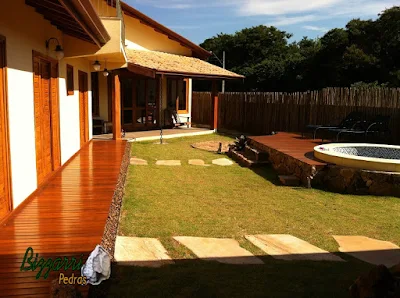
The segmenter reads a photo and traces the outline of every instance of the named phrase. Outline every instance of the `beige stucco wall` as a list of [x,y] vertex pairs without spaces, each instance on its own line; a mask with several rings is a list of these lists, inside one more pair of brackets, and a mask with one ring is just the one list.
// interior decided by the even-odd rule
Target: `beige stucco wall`
[[[45,41],[51,37],[57,37],[62,45],[64,35],[47,21],[31,7],[26,5],[24,0],[14,0],[12,1],[2,1],[0,5],[0,35],[6,36],[7,66],[8,117],[9,121],[13,206],[16,207],[32,193],[37,187],[36,160],[34,117],[34,108],[32,62],[32,50],[36,51],[49,56],[55,58],[53,50],[48,51],[45,46]],[[64,163],[80,148],[79,127],[79,101],[77,91],[74,96],[67,97],[65,83],[66,61],[62,60],[59,64],[60,77],[59,82],[61,149],[62,162]],[[72,60],[67,62],[74,66],[75,76],[75,88],[77,89],[78,69],[88,72],[90,82],[90,66],[87,60]],[[55,49],[55,44],[51,43],[50,49]],[[89,104],[89,114],[91,118],[91,104]],[[89,123],[93,122],[89,117]]]
[[[145,50],[145,49],[150,50],[159,51],[183,55],[192,56],[191,50],[183,46],[178,42],[169,39],[167,35],[157,32],[153,28],[142,23],[139,20],[124,14],[124,18],[126,29],[126,44],[129,48]],[[105,1],[92,1],[100,17],[116,17],[116,9],[107,5]]]

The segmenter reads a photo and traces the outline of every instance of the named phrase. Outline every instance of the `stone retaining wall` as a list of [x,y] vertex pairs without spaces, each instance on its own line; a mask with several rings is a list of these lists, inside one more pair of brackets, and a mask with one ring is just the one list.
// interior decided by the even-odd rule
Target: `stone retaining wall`
[[359,169],[342,167],[334,165],[328,165],[322,170],[318,172],[313,181],[313,186],[314,186],[333,191],[342,193],[357,194],[367,194],[383,196],[395,196],[400,197],[400,173],[370,171]]
[[265,152],[269,155],[269,160],[272,166],[278,175],[293,175],[300,179],[303,186],[308,186],[308,178],[311,178],[315,176],[320,168],[315,167],[295,158],[277,150],[271,148],[255,142],[250,141],[250,146],[259,150]]

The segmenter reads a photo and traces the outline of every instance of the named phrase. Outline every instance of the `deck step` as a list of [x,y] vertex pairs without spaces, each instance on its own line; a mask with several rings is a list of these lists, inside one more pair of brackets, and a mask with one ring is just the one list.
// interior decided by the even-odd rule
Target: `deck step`
[[246,156],[245,156],[244,152],[234,151],[236,150],[230,150],[228,155],[240,165],[244,167],[252,168],[257,167],[261,167],[267,165],[271,164],[270,163],[269,161],[259,161],[252,159],[251,159]]
[[300,186],[301,182],[299,178],[295,176],[285,175],[280,175],[279,178],[280,181],[283,185],[288,186]]
[[244,155],[248,158],[254,160],[258,162],[265,162],[269,161],[269,154],[266,152],[260,151],[252,147],[253,146],[246,145],[244,152]]

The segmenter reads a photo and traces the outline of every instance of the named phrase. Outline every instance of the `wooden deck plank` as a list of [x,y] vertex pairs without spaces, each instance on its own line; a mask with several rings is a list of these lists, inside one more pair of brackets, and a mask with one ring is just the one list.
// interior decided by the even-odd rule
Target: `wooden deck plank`
[[304,138],[297,134],[291,133],[279,132],[278,134],[269,136],[255,136],[248,138],[257,144],[257,148],[268,147],[286,154],[303,162],[311,166],[323,167],[327,164],[323,162],[314,158],[312,154],[315,146],[322,144],[322,140],[316,140]]
[[[50,296],[50,286],[52,279],[59,277],[56,273],[47,279],[35,280],[36,272],[21,272],[20,268],[26,248],[32,247],[36,253],[45,258],[52,257],[74,256],[79,259],[83,253],[84,261],[89,254],[101,240],[108,215],[109,208],[118,179],[122,159],[124,154],[126,143],[111,141],[93,141],[82,149],[69,163],[52,177],[40,191],[14,212],[0,228],[0,265],[2,269],[0,275],[0,296],[45,297]],[[80,287],[85,294],[89,287]],[[79,271],[74,275],[80,275]]]

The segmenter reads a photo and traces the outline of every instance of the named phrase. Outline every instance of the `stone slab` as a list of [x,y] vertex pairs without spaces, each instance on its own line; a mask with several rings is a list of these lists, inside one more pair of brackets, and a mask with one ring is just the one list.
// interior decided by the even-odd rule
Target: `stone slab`
[[205,164],[204,160],[198,159],[192,159],[188,161],[189,165],[202,166],[210,166],[206,164]]
[[279,178],[280,181],[283,185],[288,186],[299,186],[301,183],[300,179],[295,176],[285,175],[280,175]]
[[156,163],[156,165],[169,166],[181,166],[181,161],[179,160],[158,160]]
[[160,267],[160,266],[173,263],[172,259],[168,255],[166,250],[158,239],[152,238],[126,237],[121,236],[117,236],[116,240],[115,249],[115,260],[124,264],[145,267]]
[[130,160],[130,164],[133,165],[148,165],[148,162],[146,160],[137,158],[133,157],[135,158],[131,158]]
[[199,258],[205,260],[213,261],[217,261],[221,263],[230,264],[242,265],[243,264],[249,264],[254,265],[259,264],[263,264],[262,260],[258,258],[248,251],[241,247],[237,241],[233,239],[215,238],[187,237],[174,237],[174,239],[188,248]]
[[269,255],[277,259],[286,260],[300,260],[323,261],[344,261],[343,259],[327,251],[321,249],[303,240],[291,235],[283,234],[278,234],[276,235],[246,235],[245,238]]
[[361,260],[371,264],[380,265],[382,264],[390,268],[391,267],[400,263],[400,247],[390,242],[375,239],[363,236],[333,236],[339,245],[339,251],[350,255]]
[[211,162],[215,165],[224,166],[229,166],[233,165],[233,162],[230,160],[226,158],[219,158],[221,159],[216,159]]

